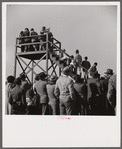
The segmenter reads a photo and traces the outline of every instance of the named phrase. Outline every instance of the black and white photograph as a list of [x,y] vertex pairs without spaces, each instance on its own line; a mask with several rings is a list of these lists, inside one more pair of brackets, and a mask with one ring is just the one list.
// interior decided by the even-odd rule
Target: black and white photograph
[[[2,65],[3,69],[2,74],[3,78],[2,87],[2,93],[3,97],[2,101],[3,121],[3,143],[4,147],[119,147],[120,143],[120,77],[120,2],[29,2],[2,2]],[[82,136],[84,140],[80,140]]]

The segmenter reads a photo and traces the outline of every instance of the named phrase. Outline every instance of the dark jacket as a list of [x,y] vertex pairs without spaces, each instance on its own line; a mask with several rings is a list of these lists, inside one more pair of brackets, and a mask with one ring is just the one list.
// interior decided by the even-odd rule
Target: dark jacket
[[104,94],[107,95],[108,89],[108,85],[109,79],[107,78],[108,79],[101,80],[101,84],[102,88]]
[[29,87],[31,87],[29,83],[25,80],[26,81],[22,81],[22,83],[20,87],[23,89],[24,89],[25,95],[27,91],[27,90],[31,88]]
[[23,89],[21,88],[19,87],[21,86],[16,85],[16,87],[11,90],[9,100],[10,105],[11,103],[12,109],[14,112],[15,113],[20,113],[25,111],[26,105],[25,94]]
[[82,65],[85,69],[82,70],[85,71],[86,68],[88,70],[91,66],[90,62],[85,60],[82,62]]
[[93,104],[97,102],[98,97],[101,93],[101,87],[100,83],[97,78],[90,78],[89,80],[88,78],[87,85],[87,99],[88,103],[92,103],[90,104],[94,103]]

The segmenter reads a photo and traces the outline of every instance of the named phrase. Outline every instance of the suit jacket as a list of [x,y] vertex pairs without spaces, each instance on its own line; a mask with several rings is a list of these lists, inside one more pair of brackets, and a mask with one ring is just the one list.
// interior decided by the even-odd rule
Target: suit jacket
[[108,92],[107,96],[110,103],[115,109],[116,105],[116,75],[114,75],[110,77],[108,87]]
[[37,91],[35,92],[39,94],[40,98],[40,103],[48,103],[47,89],[46,88],[47,82],[46,81],[38,80],[40,81],[36,81],[34,88],[35,91]]
[[64,100],[64,103],[67,99],[67,101],[70,100],[68,101],[73,100],[75,100],[75,95],[74,91],[73,80],[69,78],[70,77],[63,75],[65,76],[62,76],[57,80],[54,92],[57,98],[59,95],[60,99],[60,100]]
[[26,93],[29,88],[30,90],[30,86],[31,87],[29,83],[25,80],[26,81],[22,81],[22,83],[20,87],[25,90],[23,91]]
[[[91,66],[90,62],[85,60],[82,62],[82,66],[88,70]],[[85,71],[85,69],[82,70]]]
[[74,61],[75,61],[77,66],[80,66],[82,63],[82,56],[79,54],[77,54],[74,59]]
[[102,90],[105,95],[107,95],[108,89],[108,85],[109,79],[108,78],[101,81]]
[[57,105],[58,103],[58,98],[56,98],[56,96],[54,94],[55,84],[47,84],[47,86],[46,86],[49,100],[49,102],[48,104],[52,105],[50,104]]
[[21,88],[19,87],[21,86],[16,85],[16,87],[11,90],[9,98],[9,102],[12,106],[12,109],[16,111],[21,111],[25,110],[26,106],[25,94],[23,89]]
[[89,80],[88,78],[87,85],[87,99],[88,103],[95,102],[96,102],[96,99],[99,94],[101,94],[101,88],[100,83],[97,78],[90,78]]

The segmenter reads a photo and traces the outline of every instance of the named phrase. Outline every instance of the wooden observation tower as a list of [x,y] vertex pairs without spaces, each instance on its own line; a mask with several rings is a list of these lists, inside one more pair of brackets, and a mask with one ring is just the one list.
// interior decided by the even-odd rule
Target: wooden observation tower
[[[14,73],[15,78],[16,77],[17,71],[17,65],[18,63],[22,71],[22,72],[19,73],[25,73],[29,82],[30,82],[32,85],[34,81],[34,77],[37,73],[35,68],[37,68],[38,66],[39,72],[44,72],[49,76],[53,74],[59,76],[61,73],[61,68],[62,70],[65,66],[63,62],[59,60],[61,59],[60,58],[64,56],[65,53],[68,57],[70,57],[65,51],[61,49],[61,42],[60,42],[52,36],[50,41],[48,37],[49,35],[49,33],[44,34],[46,35],[41,35],[31,36],[21,37],[21,39],[28,38],[30,38],[30,42],[32,38],[38,37],[38,39],[42,36],[45,36],[45,39],[47,40],[43,41],[39,40],[37,42],[33,42],[20,44],[19,43],[20,38],[16,38],[15,53]],[[24,52],[22,51],[22,47],[26,47],[24,46],[29,46],[28,51]],[[34,45],[38,45],[39,48],[36,52],[34,48],[33,47]],[[41,46],[42,46],[45,45],[45,49],[43,50],[41,50]],[[32,77],[29,77],[29,73],[30,75]],[[59,74],[56,73],[59,72]],[[58,72],[57,70],[58,68]],[[47,65],[44,65],[45,64]]]

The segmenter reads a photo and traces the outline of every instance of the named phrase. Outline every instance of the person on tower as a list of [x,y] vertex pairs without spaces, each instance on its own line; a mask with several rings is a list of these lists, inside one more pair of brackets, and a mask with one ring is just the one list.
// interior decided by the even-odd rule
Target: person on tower
[[[24,42],[25,42],[23,37],[25,36],[23,31],[21,31],[19,35],[19,44],[24,44]],[[25,46],[21,46],[21,52],[24,52],[25,48]]]
[[96,61],[92,67],[91,65],[91,68],[89,70],[90,76],[93,76],[95,72],[99,72],[97,71],[97,67],[98,63]]
[[[32,28],[31,27],[30,34],[32,36],[36,36],[37,37],[32,37],[31,40],[32,43],[40,41],[38,39],[38,36],[35,35],[38,35],[37,31],[36,33],[35,30]],[[34,46],[33,44],[33,47],[35,50],[36,51],[40,50],[39,49],[39,45],[35,44]]]
[[81,77],[82,74],[81,69],[82,60],[82,57],[79,53],[79,52],[78,48],[75,53],[76,53],[76,55],[74,59],[74,60],[76,64],[76,66],[75,71],[77,75],[78,73]]
[[40,36],[41,34],[40,39],[40,40],[42,43],[40,46],[40,50],[42,51],[46,50],[46,43],[44,43],[42,42],[46,42],[46,28],[47,27],[43,26],[41,31],[40,32]]
[[84,59],[84,61],[82,63],[83,68],[82,69],[84,74],[84,78],[87,82],[88,76],[88,71],[91,66],[90,61],[89,63],[88,58],[87,55]]
[[[27,36],[30,36],[30,32],[28,28],[25,28],[24,35],[26,38],[24,38],[24,42],[26,43],[30,43],[31,41],[29,37]],[[30,48],[30,45],[25,45],[25,51],[28,52]]]

